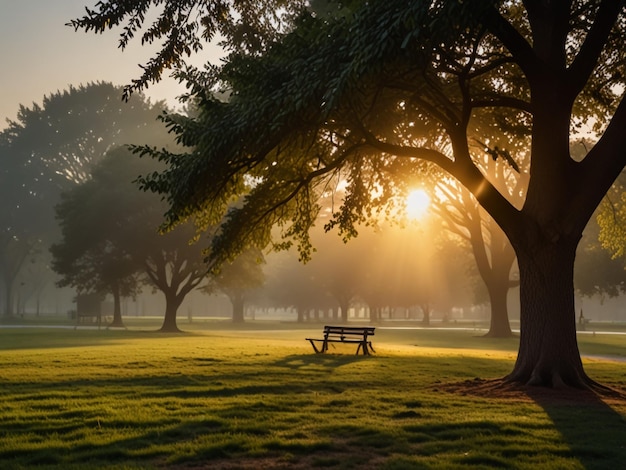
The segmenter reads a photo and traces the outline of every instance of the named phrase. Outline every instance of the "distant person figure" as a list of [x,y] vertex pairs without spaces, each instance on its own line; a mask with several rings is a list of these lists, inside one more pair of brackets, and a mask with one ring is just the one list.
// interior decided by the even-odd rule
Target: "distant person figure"
[[583,310],[581,308],[579,318],[579,328],[580,330],[584,330],[585,328],[585,319],[583,314]]

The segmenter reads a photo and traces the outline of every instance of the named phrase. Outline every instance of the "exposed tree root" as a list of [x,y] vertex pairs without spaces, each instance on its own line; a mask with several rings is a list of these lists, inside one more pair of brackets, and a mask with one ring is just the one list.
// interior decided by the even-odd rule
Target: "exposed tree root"
[[550,361],[539,361],[533,365],[529,365],[517,363],[513,371],[508,376],[504,377],[504,381],[523,385],[552,388],[558,390],[571,388],[583,390],[601,389],[602,385],[589,378],[581,365],[565,363],[561,364]]
[[614,389],[591,380],[585,388],[566,386],[559,388],[540,386],[535,386],[511,380],[506,377],[498,379],[483,379],[477,378],[461,382],[444,385],[438,384],[436,388],[452,393],[487,398],[501,399],[524,400],[548,404],[568,403],[577,404],[599,404],[605,401],[626,402],[626,390]]
[[505,333],[488,331],[488,332],[483,335],[482,336],[482,337],[487,338],[500,338],[505,339],[515,337],[519,337],[519,335],[511,331]]
[[182,329],[181,331],[177,326],[164,326],[157,330],[157,331],[161,333],[183,333]]

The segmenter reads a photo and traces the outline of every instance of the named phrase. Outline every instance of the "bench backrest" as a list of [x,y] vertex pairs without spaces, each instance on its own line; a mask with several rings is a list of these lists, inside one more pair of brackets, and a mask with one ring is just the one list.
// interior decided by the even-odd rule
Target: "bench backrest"
[[363,337],[364,339],[375,334],[375,327],[364,327],[342,326],[328,326],[324,326],[324,336],[326,337],[330,336],[353,337]]

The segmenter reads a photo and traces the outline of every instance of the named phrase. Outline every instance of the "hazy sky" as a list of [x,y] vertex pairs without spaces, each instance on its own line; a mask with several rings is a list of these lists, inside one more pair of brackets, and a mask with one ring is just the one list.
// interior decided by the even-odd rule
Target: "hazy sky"
[[[124,86],[140,75],[139,63],[145,63],[150,56],[150,51],[141,47],[138,42],[123,52],[118,48],[118,31],[114,30],[98,35],[91,33],[77,32],[65,25],[70,19],[84,16],[84,6],[92,7],[98,0],[0,0],[0,55],[1,59],[0,76],[0,129],[6,127],[6,118],[15,119],[20,103],[30,108],[33,102],[41,103],[43,96],[66,89],[71,85],[78,85],[98,81],[105,81]],[[166,83],[151,87],[147,93],[152,99],[168,99],[174,105],[174,98],[185,89],[171,79]]]

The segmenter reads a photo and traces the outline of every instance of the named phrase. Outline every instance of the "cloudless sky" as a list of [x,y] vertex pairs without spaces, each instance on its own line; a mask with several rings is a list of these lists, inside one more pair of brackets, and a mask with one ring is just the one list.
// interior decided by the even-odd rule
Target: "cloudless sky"
[[[41,104],[44,95],[68,89],[70,85],[77,85],[100,81],[112,82],[117,85],[125,85],[141,75],[138,63],[146,63],[152,52],[135,42],[123,53],[118,47],[119,30],[114,29],[101,34],[78,32],[65,24],[72,19],[84,16],[86,6],[92,8],[98,0],[0,0],[0,130],[6,127],[6,118],[15,120],[20,103],[29,108],[34,103]],[[176,104],[175,97],[183,92],[185,88],[168,78],[165,83],[151,86],[146,93],[152,100],[165,99],[172,105]]]

